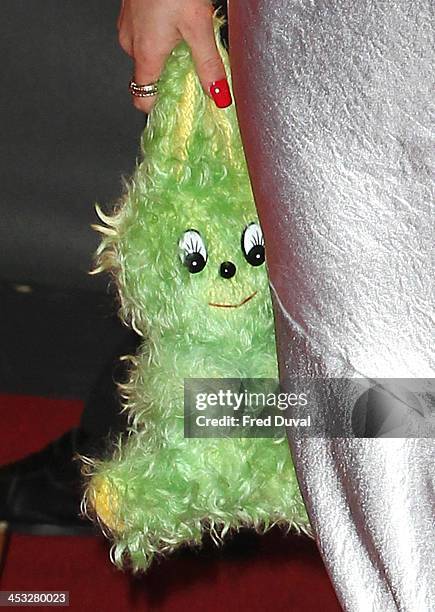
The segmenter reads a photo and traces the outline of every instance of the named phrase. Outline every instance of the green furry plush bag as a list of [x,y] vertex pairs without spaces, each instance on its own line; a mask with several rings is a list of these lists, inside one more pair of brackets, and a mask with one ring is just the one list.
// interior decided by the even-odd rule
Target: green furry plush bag
[[256,215],[234,108],[218,109],[200,87],[187,46],[182,44],[172,53],[160,82],[160,95],[143,136],[143,162],[139,165],[124,198],[112,217],[99,213],[106,227],[99,227],[104,236],[98,252],[98,270],[112,270],[119,288],[121,318],[145,338],[138,354],[131,357],[130,380],[121,388],[130,421],[129,432],[119,440],[112,458],[106,461],[87,461],[88,483],[84,502],[85,510],[94,515],[113,541],[112,558],[120,566],[128,559],[133,570],[146,568],[156,553],[167,553],[184,544],[199,544],[205,529],[216,539],[245,525],[262,531],[277,523],[308,529],[308,522],[285,439],[256,438],[185,439],[183,427],[183,381],[189,378],[277,378],[277,371],[272,308],[265,265],[263,239]]

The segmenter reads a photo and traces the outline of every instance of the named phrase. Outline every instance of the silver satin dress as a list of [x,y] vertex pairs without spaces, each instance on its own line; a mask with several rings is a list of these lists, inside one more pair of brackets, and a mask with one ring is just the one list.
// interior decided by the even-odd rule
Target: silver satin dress
[[[433,119],[434,79],[433,3],[429,0],[230,0],[230,48],[235,96],[256,201],[265,236],[272,293],[274,297],[281,377],[283,381],[294,375],[381,378],[434,378],[431,248],[433,243],[433,177],[435,148]],[[435,447],[433,439],[298,438],[288,431],[298,476],[320,551],[343,608],[353,612],[435,611]],[[334,408],[338,415],[348,410],[345,397]]]

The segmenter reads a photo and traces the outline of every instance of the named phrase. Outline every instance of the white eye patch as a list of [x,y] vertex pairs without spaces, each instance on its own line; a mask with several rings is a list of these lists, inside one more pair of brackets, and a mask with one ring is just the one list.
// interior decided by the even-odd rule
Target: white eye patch
[[242,234],[241,245],[242,251],[247,262],[251,265],[255,267],[261,266],[265,261],[265,251],[263,234],[261,228],[257,223],[253,222],[246,227]]
[[188,269],[192,273],[197,273],[204,269],[207,262],[207,250],[204,242],[199,232],[193,229],[189,229],[184,232],[179,241],[180,257],[182,262]]
[[253,248],[257,246],[264,246],[264,241],[263,234],[261,228],[257,223],[253,222],[248,225],[245,229],[242,236],[242,249],[246,257],[250,253]]
[[185,231],[179,241],[180,255],[181,260],[184,261],[186,255],[198,253],[207,261],[207,252],[204,241],[198,231],[191,229]]

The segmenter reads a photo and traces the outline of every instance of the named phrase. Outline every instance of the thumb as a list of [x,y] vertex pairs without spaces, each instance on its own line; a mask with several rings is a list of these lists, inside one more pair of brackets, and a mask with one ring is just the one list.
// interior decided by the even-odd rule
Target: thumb
[[199,79],[205,92],[212,97],[217,107],[222,108],[228,107],[232,102],[232,98],[223,63],[216,44],[213,23],[213,15],[211,11],[204,11],[193,20],[183,29],[180,28],[180,33],[191,49],[192,56]]

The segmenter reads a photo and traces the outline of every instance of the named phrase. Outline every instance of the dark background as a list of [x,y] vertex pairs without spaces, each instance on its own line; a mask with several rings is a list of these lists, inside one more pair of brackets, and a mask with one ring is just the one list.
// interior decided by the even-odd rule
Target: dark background
[[2,0],[0,35],[0,130],[0,391],[45,396],[86,398],[104,365],[117,357],[118,346],[127,333],[116,319],[117,304],[107,290],[107,278],[87,275],[99,237],[89,226],[96,221],[93,204],[97,201],[108,207],[122,192],[122,176],[132,173],[139,148],[139,140],[146,118],[132,106],[127,88],[131,73],[131,61],[118,47],[116,23],[120,0]]
[[8,281],[104,291],[104,279],[90,278],[87,274],[98,238],[89,226],[95,219],[94,202],[110,203],[121,193],[121,175],[131,173],[138,150],[138,140],[146,118],[132,107],[127,87],[131,72],[131,60],[118,48],[116,23],[120,0],[1,0],[0,53],[2,67],[0,71],[1,119],[0,158],[1,207],[0,222],[0,279]]

